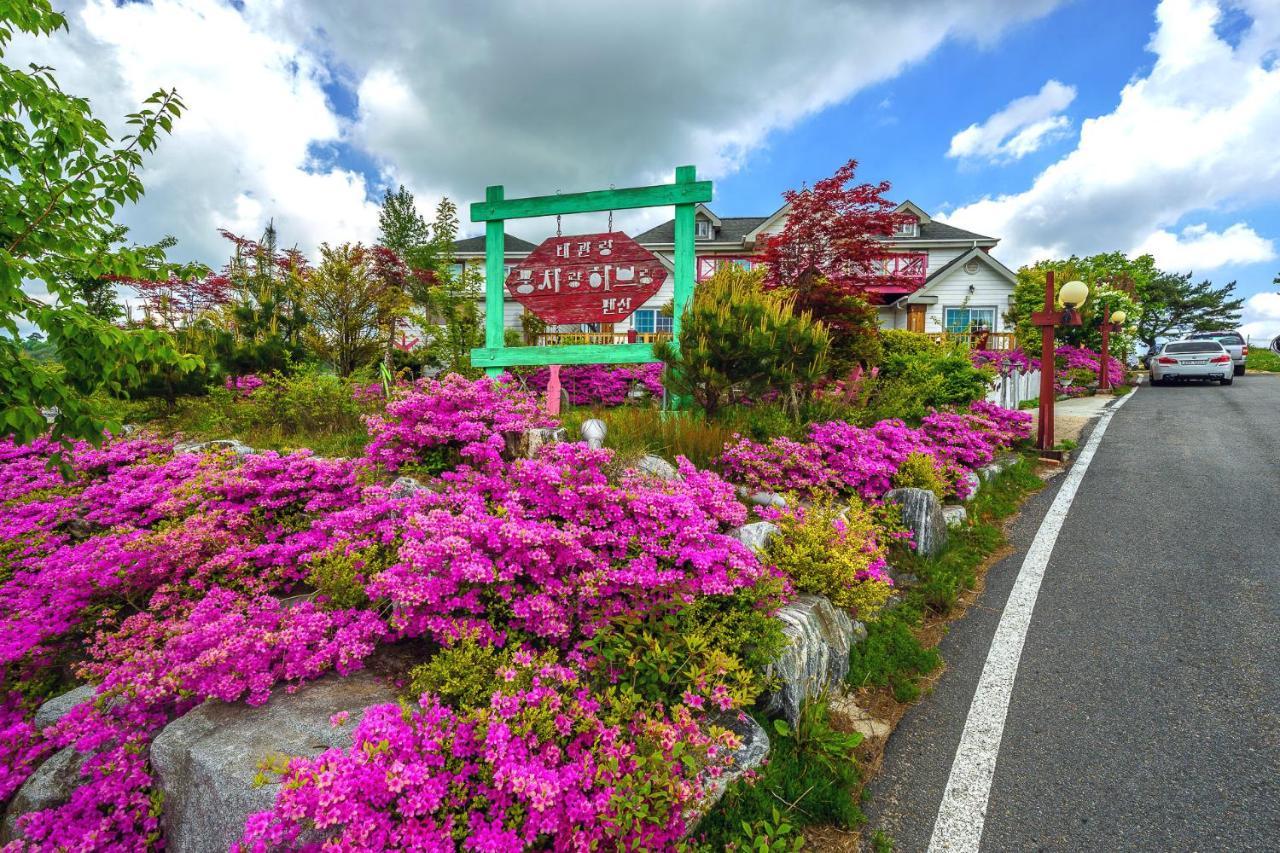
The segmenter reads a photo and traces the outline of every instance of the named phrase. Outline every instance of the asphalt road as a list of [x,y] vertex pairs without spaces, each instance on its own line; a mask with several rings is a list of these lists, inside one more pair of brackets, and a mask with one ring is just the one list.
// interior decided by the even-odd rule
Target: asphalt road
[[[1248,375],[1231,386],[1144,387],[1116,413],[1077,492],[1048,564],[1024,645],[992,781],[981,845],[982,851],[1280,851],[1280,376]],[[1028,547],[1063,477],[1030,500],[1011,533],[1016,553],[991,568],[983,595],[940,646],[950,669],[891,737],[881,773],[869,788],[867,839],[879,828],[895,840],[897,851],[925,851],[992,635]]]

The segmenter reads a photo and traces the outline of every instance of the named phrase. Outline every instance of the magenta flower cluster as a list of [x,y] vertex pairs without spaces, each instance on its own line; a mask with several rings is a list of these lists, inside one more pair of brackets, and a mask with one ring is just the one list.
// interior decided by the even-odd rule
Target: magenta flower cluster
[[[1075,396],[1085,393],[1086,388],[1074,383],[1068,372],[1072,370],[1086,370],[1097,376],[1101,362],[1101,354],[1083,347],[1064,345],[1055,349],[1055,386],[1058,393]],[[1021,348],[1001,351],[983,350],[971,350],[969,354],[973,364],[978,367],[991,366],[1001,375],[1007,376],[1017,372],[1024,373],[1040,369],[1040,360],[1029,356]],[[1124,382],[1126,372],[1123,362],[1113,357],[1108,358],[1108,379],[1113,386]]]
[[[627,403],[633,390],[644,390],[650,397],[661,400],[665,389],[661,382],[663,366],[660,362],[634,365],[568,365],[560,369],[561,384],[571,404],[589,406],[615,406]],[[543,367],[530,372],[524,380],[528,388],[545,395],[550,376],[550,369]]]
[[456,450],[465,463],[478,468],[498,464],[505,447],[507,434],[517,434],[531,428],[555,426],[555,422],[546,415],[534,393],[518,390],[510,382],[487,379],[469,380],[457,374],[450,374],[443,379],[420,380],[411,390],[401,392],[387,404],[385,415],[366,418],[371,440],[365,451],[366,458],[392,472],[403,465],[423,461],[427,452],[437,449]]
[[[1088,370],[1097,375],[1101,364],[1101,353],[1082,347],[1062,346],[1055,349],[1055,360],[1058,366],[1058,381],[1065,383],[1063,372],[1070,370]],[[1111,385],[1124,383],[1126,373],[1123,362],[1111,355],[1107,362],[1107,374]]]
[[[498,452],[505,431],[547,423],[529,396],[500,383],[449,377],[392,400],[387,417],[373,420],[369,459],[327,461],[302,452],[287,455],[175,454],[170,443],[140,437],[75,448],[70,458],[77,479],[66,483],[46,465],[55,443],[0,444],[0,550],[12,571],[0,586],[0,735],[0,797],[11,794],[46,755],[70,745],[85,755],[80,784],[67,803],[20,819],[21,844],[41,849],[136,849],[159,843],[159,823],[146,747],[163,726],[207,698],[260,704],[281,687],[360,667],[378,644],[421,635],[444,643],[466,634],[504,645],[517,635],[564,657],[564,677],[508,693],[482,716],[459,715],[426,699],[420,711],[396,723],[390,710],[368,717],[367,737],[314,775],[299,764],[297,793],[249,828],[251,846],[283,843],[303,816],[375,850],[386,838],[429,839],[430,826],[402,810],[373,817],[391,792],[426,809],[431,790],[447,790],[431,818],[466,834],[473,849],[513,849],[509,844],[573,828],[600,847],[662,846],[683,831],[683,818],[700,794],[704,774],[669,769],[687,750],[704,750],[708,760],[731,742],[709,732],[691,708],[717,704],[719,683],[672,709],[653,708],[630,720],[604,719],[581,683],[594,666],[581,644],[614,618],[701,596],[727,596],[775,574],[726,531],[747,519],[729,484],[680,460],[682,479],[668,482],[629,472],[611,483],[612,453],[579,445],[548,445],[536,459],[507,463]],[[36,732],[30,718],[40,695],[21,692],[67,659],[98,694],[45,732]],[[410,495],[369,483],[373,461],[393,467],[434,446],[453,446],[469,464]],[[360,562],[367,606],[340,607],[309,590],[313,564],[337,556]],[[627,806],[641,789],[665,790],[666,806],[641,815]],[[393,729],[396,737],[385,755],[370,753]]]
[[238,376],[228,376],[225,381],[224,385],[227,390],[245,397],[249,396],[258,388],[264,384],[264,380],[253,374]]
[[931,412],[916,429],[896,419],[879,422],[866,429],[839,420],[811,425],[807,442],[777,437],[766,445],[740,437],[726,447],[718,465],[728,478],[752,488],[815,495],[826,493],[857,495],[866,500],[877,500],[892,487],[893,476],[910,453],[923,453],[933,457],[957,497],[967,497],[967,473],[992,461],[997,450],[1030,436],[1030,414],[1008,410],[980,401],[964,412]]

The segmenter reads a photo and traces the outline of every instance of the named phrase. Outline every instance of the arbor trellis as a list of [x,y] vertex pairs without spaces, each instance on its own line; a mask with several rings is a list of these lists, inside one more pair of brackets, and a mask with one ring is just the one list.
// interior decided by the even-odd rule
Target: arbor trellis
[[471,350],[472,364],[495,376],[507,367],[576,364],[611,364],[657,362],[652,343],[570,345],[508,348],[504,344],[505,243],[504,222],[509,219],[675,205],[673,339],[679,338],[682,313],[693,293],[695,262],[695,205],[712,201],[712,181],[697,181],[695,166],[677,166],[674,184],[604,190],[561,195],[505,199],[502,185],[487,187],[485,201],[471,204],[471,221],[486,223],[486,291],[485,346]]

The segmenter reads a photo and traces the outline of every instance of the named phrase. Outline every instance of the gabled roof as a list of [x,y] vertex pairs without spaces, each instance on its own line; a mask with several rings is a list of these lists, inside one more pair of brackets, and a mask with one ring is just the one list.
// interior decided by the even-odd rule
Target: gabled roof
[[911,302],[917,297],[926,295],[932,288],[957,270],[962,268],[972,260],[977,260],[985,264],[1013,284],[1017,283],[1017,275],[979,246],[961,254],[936,270],[926,278],[924,284],[911,294],[907,301]]
[[[765,221],[766,217],[721,217],[719,225],[719,232],[713,240],[698,241],[704,243],[721,243],[726,242],[741,243],[747,233]],[[636,242],[642,244],[669,244],[674,242],[674,218],[633,237]]]
[[699,203],[695,209],[695,215],[704,215],[710,222],[718,227],[721,225],[721,219],[712,212],[705,204]]
[[929,242],[938,241],[974,241],[994,245],[999,239],[979,234],[940,222],[931,220],[927,222],[922,220],[917,230],[917,236],[907,236],[895,234],[886,240],[896,243]]
[[905,200],[894,209],[894,214],[909,214],[916,217],[920,224],[926,224],[932,221],[930,215],[917,205],[909,200]]
[[[457,240],[453,243],[454,254],[469,254],[476,253],[483,254],[485,250],[486,237],[483,235]],[[536,245],[506,232],[504,238],[504,253],[529,253],[535,249]]]
[[789,212],[791,206],[789,202],[784,204],[767,217],[755,228],[743,238],[748,243],[754,243],[762,233]]

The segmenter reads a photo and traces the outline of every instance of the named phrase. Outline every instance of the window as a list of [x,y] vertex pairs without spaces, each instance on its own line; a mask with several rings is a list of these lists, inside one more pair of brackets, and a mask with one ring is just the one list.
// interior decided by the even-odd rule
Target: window
[[1217,340],[1225,346],[1241,346],[1245,344],[1243,337],[1237,333],[1231,332],[1226,333],[1216,332],[1202,332],[1198,333],[1194,333],[1188,336],[1188,340]]
[[996,307],[949,307],[944,309],[944,323],[945,329],[948,333],[957,334],[967,333],[980,326],[989,331],[995,331]]
[[672,317],[664,315],[653,309],[642,309],[634,312],[632,320],[633,327],[637,333],[642,334],[665,333],[669,334],[672,330]]
[[896,222],[894,229],[894,236],[903,236],[912,237],[917,236],[918,221],[912,216]]
[[1216,341],[1210,342],[1200,342],[1169,343],[1162,352],[1172,354],[1207,353],[1218,353],[1224,351],[1222,345]]
[[712,235],[711,221],[705,219],[698,219],[696,222],[696,239],[710,239]]

